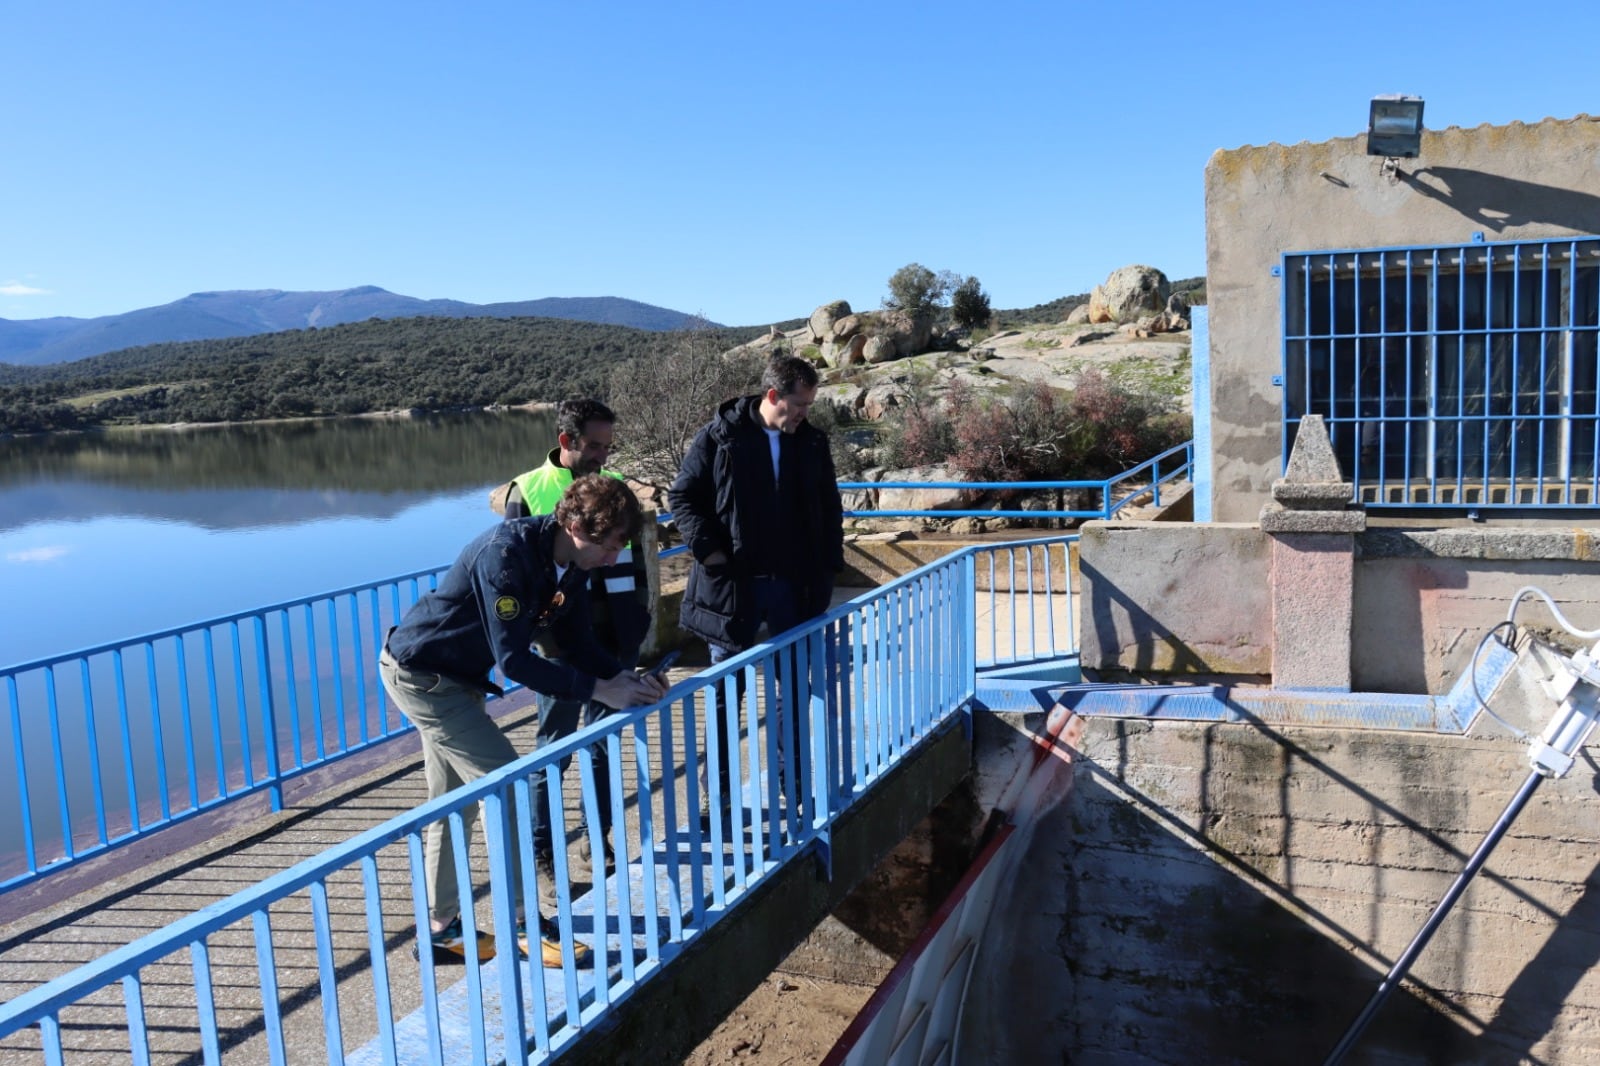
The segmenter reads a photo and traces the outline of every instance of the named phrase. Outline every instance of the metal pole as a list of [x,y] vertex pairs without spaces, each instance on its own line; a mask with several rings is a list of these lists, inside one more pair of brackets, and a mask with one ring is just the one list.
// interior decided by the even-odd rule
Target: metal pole
[[1391,992],[1397,987],[1450,911],[1545,777],[1537,770],[1529,775],[1444,897],[1385,978],[1337,1046],[1325,1061],[1325,1066],[1337,1066],[1355,1045],[1365,1029]]

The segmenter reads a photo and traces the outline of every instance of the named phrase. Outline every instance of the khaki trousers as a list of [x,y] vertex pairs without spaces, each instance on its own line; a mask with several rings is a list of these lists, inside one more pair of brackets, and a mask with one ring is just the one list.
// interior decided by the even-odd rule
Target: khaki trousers
[[[440,675],[401,667],[385,649],[380,657],[380,677],[393,703],[418,730],[423,751],[425,780],[430,801],[518,759],[518,752],[486,712],[484,693]],[[447,924],[461,909],[449,818],[428,824],[425,833],[424,864],[431,919]],[[512,865],[515,906],[521,912],[520,860],[516,849],[517,833],[514,820],[512,828]],[[469,840],[480,811],[476,805],[462,812],[464,829]]]

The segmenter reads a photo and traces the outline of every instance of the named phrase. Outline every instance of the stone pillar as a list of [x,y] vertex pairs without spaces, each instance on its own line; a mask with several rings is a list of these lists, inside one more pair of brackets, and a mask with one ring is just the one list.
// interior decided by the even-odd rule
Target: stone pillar
[[1321,415],[1308,415],[1302,420],[1285,476],[1272,484],[1272,501],[1263,507],[1259,526],[1271,539],[1270,573],[1273,635],[1272,674],[1274,687],[1349,692],[1352,675],[1353,564],[1355,535],[1365,529],[1365,512],[1347,508],[1354,487],[1343,479]]

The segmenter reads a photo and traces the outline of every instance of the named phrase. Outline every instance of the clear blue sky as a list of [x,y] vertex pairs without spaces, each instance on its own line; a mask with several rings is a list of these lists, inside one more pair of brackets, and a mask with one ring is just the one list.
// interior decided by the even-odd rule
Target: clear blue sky
[[1023,307],[1088,289],[1118,265],[1143,261],[1179,278],[1204,272],[1203,168],[1214,149],[1362,133],[1369,97],[1385,91],[1424,95],[1429,128],[1600,113],[1599,8],[1582,2],[1095,4],[1001,0],[817,3],[300,2],[23,2],[0,0],[0,317],[95,316],[169,302],[195,291],[234,289],[333,290],[371,283],[409,296],[488,302],[559,296],[619,295],[742,325],[799,317],[832,298],[876,306],[891,272],[908,261],[979,276],[997,307]]

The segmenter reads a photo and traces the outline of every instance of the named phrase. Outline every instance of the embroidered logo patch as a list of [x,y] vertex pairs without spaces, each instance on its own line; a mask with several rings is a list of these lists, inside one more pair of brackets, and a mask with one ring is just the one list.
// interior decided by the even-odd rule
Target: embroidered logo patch
[[514,619],[521,613],[521,605],[515,597],[509,596],[501,596],[495,602],[495,611],[498,618],[502,621],[509,621]]

